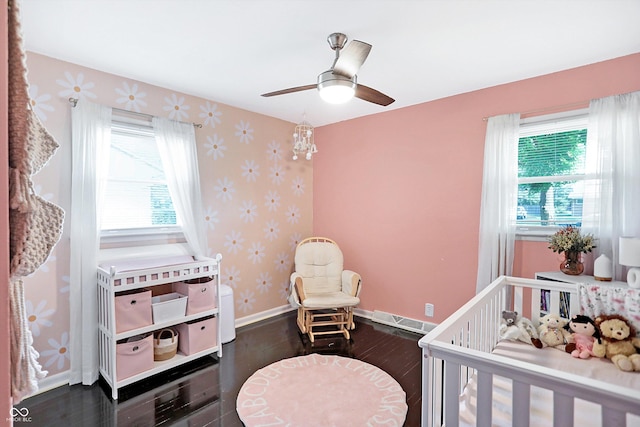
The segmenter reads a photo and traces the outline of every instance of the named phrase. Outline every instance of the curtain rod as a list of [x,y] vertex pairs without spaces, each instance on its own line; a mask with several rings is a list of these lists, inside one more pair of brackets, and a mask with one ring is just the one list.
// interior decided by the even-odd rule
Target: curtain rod
[[[136,115],[148,118],[153,118],[154,116],[149,114],[131,111],[118,108],[114,107],[110,107],[114,110],[129,114]],[[68,100],[72,105],[75,108],[79,100],[80,99],[70,97]],[[194,127],[198,128],[202,128],[203,125],[199,123],[191,123]],[[184,123],[186,122],[182,122],[180,123]]]
[[[536,115],[540,113],[552,112],[550,111],[556,112],[560,112],[570,108],[575,108],[580,107],[585,108],[589,106],[590,100],[585,100],[587,101],[582,101],[543,108],[532,110],[526,111],[521,113],[521,118],[525,117],[523,116]],[[483,117],[482,120],[486,121],[491,117]]]

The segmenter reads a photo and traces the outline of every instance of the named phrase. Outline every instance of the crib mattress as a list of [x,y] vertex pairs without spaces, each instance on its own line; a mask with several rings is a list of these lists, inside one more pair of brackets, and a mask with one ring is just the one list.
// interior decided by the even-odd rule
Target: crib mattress
[[[534,347],[523,343],[507,341],[501,341],[492,353],[503,356],[596,379],[629,388],[640,395],[640,372],[632,373],[619,371],[609,360],[593,358],[587,360],[577,359],[559,350],[551,348],[538,349]],[[511,399],[511,380],[500,376],[493,376],[493,414],[492,418],[494,426],[512,426],[511,417],[512,404]],[[549,390],[538,387],[532,385],[530,395],[530,425],[544,427],[552,425],[553,409],[553,393]],[[476,426],[475,422],[477,391],[477,384],[475,374],[468,383],[460,397],[460,424],[464,426]],[[586,426],[601,427],[601,406],[576,398],[574,410],[574,426]],[[640,416],[627,414],[627,426],[640,426]]]

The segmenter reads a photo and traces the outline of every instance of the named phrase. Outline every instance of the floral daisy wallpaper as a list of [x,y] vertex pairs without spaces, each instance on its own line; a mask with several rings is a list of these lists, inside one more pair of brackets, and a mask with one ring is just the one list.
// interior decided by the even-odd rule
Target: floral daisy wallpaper
[[68,98],[78,98],[126,110],[203,124],[196,132],[204,213],[208,232],[209,255],[222,254],[221,282],[234,289],[235,317],[259,317],[260,313],[286,306],[290,274],[293,268],[293,258],[296,244],[312,232],[312,161],[301,160],[293,161],[291,157],[292,135],[295,124],[137,81],[98,71],[29,52],[27,56],[28,77],[32,107],[47,128],[57,140],[60,147],[47,166],[34,177],[35,190],[40,196],[61,206],[67,213],[63,235],[47,262],[36,272],[25,280],[26,305],[35,348],[40,354],[40,362],[50,376],[63,375],[69,370],[69,268],[70,246],[69,238],[71,179],[71,105]]

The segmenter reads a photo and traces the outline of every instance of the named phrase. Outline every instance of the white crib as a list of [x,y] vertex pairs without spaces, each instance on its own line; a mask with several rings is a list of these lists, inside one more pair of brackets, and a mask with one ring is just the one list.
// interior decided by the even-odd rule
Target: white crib
[[[505,356],[509,351],[498,352],[500,321],[502,310],[515,310],[532,319],[536,325],[540,314],[540,290],[550,290],[551,312],[558,312],[561,291],[570,294],[570,314],[579,313],[577,285],[564,283],[502,276],[495,281],[419,341],[423,356],[422,425],[452,427],[462,425],[493,426],[502,424],[495,417],[496,384],[506,382],[510,385],[509,410],[511,419],[503,424],[517,426],[544,425],[557,427],[574,425],[574,418],[585,417],[596,426],[637,426],[640,421],[640,373],[621,373],[610,361],[601,359],[580,360],[554,349],[548,348],[540,350],[522,343],[518,350],[530,351],[533,357],[523,360]],[[532,412],[534,395],[538,395],[538,386],[550,397],[547,404],[549,420],[533,420]],[[574,372],[554,369],[537,362],[536,357],[544,357],[546,349],[551,352],[546,355],[566,359]],[[463,396],[471,380],[475,389],[473,403],[475,409],[471,423],[461,415],[461,406],[465,405]],[[595,365],[610,372],[594,378],[591,373],[588,377],[578,374],[587,366],[580,363]],[[609,374],[624,376],[634,384],[622,383],[616,380],[605,381]]]

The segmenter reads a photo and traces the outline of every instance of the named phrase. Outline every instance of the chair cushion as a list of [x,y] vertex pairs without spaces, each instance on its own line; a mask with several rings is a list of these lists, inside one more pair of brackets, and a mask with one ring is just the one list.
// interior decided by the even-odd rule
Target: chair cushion
[[306,294],[333,292],[341,292],[342,288],[343,254],[337,245],[329,242],[311,242],[300,245],[297,249],[295,256],[295,271],[303,277],[303,285]]
[[338,307],[342,307],[357,306],[361,300],[357,297],[353,297],[342,292],[329,292],[331,293],[313,294],[307,294],[305,299],[302,304],[303,307],[309,309],[326,309]]

